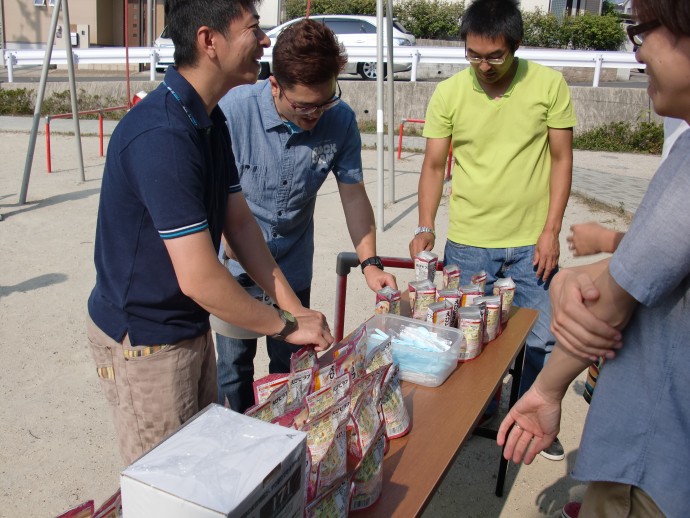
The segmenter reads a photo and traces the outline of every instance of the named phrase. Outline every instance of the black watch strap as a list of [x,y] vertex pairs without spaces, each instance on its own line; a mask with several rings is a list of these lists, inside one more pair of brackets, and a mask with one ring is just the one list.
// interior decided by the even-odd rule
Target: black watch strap
[[381,260],[379,256],[373,256],[363,261],[362,260],[361,267],[363,273],[365,267],[372,265],[373,265],[380,269],[380,270],[384,270],[384,268]]
[[290,313],[276,306],[275,306],[282,321],[283,321],[284,325],[283,329],[278,333],[271,336],[271,338],[281,341],[285,341],[288,335],[297,329],[297,322],[294,316]]

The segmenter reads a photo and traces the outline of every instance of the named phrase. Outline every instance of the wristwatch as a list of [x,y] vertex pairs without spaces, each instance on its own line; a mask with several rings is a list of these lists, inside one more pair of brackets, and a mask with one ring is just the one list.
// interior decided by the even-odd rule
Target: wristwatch
[[364,272],[364,268],[370,265],[374,265],[375,266],[381,270],[385,270],[384,269],[383,265],[379,256],[374,256],[362,261],[361,266],[362,272]]
[[413,234],[416,236],[421,233],[431,233],[435,238],[435,231],[433,228],[422,226],[418,226]]
[[271,336],[271,338],[281,341],[285,341],[288,335],[297,329],[298,324],[296,319],[291,313],[280,308],[275,306],[278,313],[280,317],[284,324],[283,329],[278,333]]

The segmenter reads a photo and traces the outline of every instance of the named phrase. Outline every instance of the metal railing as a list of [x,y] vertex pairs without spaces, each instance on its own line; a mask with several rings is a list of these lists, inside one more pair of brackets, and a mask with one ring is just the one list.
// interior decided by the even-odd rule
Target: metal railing
[[[78,116],[89,115],[98,115],[99,124],[98,125],[99,130],[98,134],[99,138],[99,156],[104,157],[104,139],[103,118],[103,114],[109,112],[123,110],[128,110],[129,106],[123,106],[97,109],[93,110],[87,110],[78,112]],[[47,173],[52,173],[51,140],[51,133],[50,126],[51,120],[58,119],[66,119],[73,118],[73,113],[65,113],[64,114],[50,115],[45,115],[45,129],[46,151],[46,165]]]
[[[399,128],[397,159],[400,160],[401,159],[403,139],[404,127],[405,123],[412,123],[425,124],[425,119],[403,118],[400,123]],[[451,177],[451,172],[453,163],[453,159],[452,150],[453,152],[452,142],[450,143],[448,154],[446,171],[445,180],[449,180]]]
[[[646,66],[637,62],[633,52],[607,51],[593,51],[550,49],[529,49],[519,48],[516,56],[550,67],[594,68],[593,87],[599,86],[602,68],[642,69]],[[395,63],[411,63],[411,81],[416,81],[418,64],[451,64],[468,65],[464,52],[464,47],[430,46],[409,47],[405,46],[395,46],[393,59]],[[104,47],[100,48],[72,49],[74,64],[126,64],[125,47]],[[133,64],[144,63],[150,64],[150,80],[155,82],[155,67],[160,61],[171,62],[173,58],[174,48],[168,47],[129,47],[129,62]],[[13,82],[13,68],[19,66],[43,64],[44,50],[18,50],[3,50],[3,60],[8,70],[8,81]],[[367,62],[376,60],[376,46],[348,46],[346,50],[350,61]],[[54,49],[52,53],[51,64],[61,65],[67,63],[65,49]],[[271,62],[271,47],[264,51],[263,61]]]

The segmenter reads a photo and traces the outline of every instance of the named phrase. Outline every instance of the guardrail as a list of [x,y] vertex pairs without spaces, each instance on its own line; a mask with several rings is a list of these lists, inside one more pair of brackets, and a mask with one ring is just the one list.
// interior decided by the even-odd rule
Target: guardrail
[[[593,87],[599,86],[602,68],[642,69],[646,66],[637,62],[633,52],[564,50],[560,49],[529,49],[519,48],[516,56],[551,67],[594,68]],[[411,81],[416,81],[418,64],[453,64],[468,65],[464,52],[464,47],[414,46],[395,46],[393,59],[394,63],[411,63]],[[126,64],[125,47],[103,47],[101,48],[72,49],[74,64]],[[150,80],[155,82],[155,66],[161,61],[170,62],[173,58],[174,48],[142,47],[129,47],[129,63],[150,63]],[[15,66],[38,65],[43,64],[44,50],[17,50],[3,50],[3,60],[8,70],[8,81],[13,82],[13,70]],[[364,62],[376,61],[376,46],[348,46],[347,50],[349,61]],[[67,63],[65,49],[54,49],[52,53],[51,64],[62,65]],[[265,49],[262,61],[271,62],[271,48]]]

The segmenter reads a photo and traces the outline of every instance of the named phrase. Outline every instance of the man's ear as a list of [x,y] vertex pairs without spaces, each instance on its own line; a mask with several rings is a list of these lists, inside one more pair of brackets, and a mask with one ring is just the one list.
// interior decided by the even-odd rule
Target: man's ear
[[270,75],[268,79],[271,85],[271,89],[273,97],[276,99],[279,97],[280,93],[280,86],[279,86],[277,81],[273,75]]
[[215,59],[216,55],[216,51],[214,42],[214,38],[218,36],[213,30],[206,26],[201,26],[197,31],[196,35],[197,51],[208,55],[211,59]]
[[513,52],[513,53],[517,52],[518,48],[520,47],[522,40],[518,40],[516,43],[515,48]]

